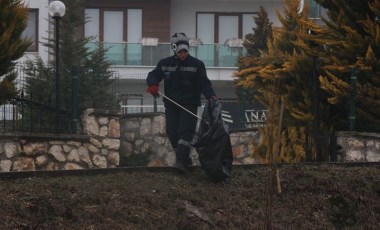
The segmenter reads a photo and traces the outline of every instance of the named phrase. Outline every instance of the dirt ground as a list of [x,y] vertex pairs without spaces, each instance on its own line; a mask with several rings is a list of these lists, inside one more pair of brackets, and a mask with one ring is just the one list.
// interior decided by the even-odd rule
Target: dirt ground
[[9,179],[5,174],[0,174],[0,229],[166,229],[267,229],[271,224],[273,229],[380,229],[380,164],[354,165],[334,165],[330,164],[316,165],[295,165],[281,165],[279,172],[282,193],[272,192],[269,166],[234,167],[231,181],[227,184],[217,184],[210,182],[204,173],[200,168],[193,168],[190,173],[183,175],[170,170],[132,170],[59,176],[35,176]]

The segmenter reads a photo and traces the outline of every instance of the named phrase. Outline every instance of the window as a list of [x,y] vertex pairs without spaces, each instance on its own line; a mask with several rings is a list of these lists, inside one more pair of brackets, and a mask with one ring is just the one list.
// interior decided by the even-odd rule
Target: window
[[[108,61],[114,64],[137,63],[141,63],[141,45],[139,43],[142,36],[142,10],[140,9],[112,10],[104,9],[85,9],[85,14],[88,21],[85,25],[84,31],[85,37],[94,37],[96,41],[104,42],[104,46],[108,49],[107,56]],[[124,42],[128,42],[130,44],[125,44]]]
[[214,43],[223,44],[229,39],[234,38],[243,39],[246,34],[254,32],[251,30],[254,26],[254,21],[253,17],[256,13],[197,13],[197,38],[201,39],[204,44],[212,44]]
[[252,29],[254,26],[254,21],[253,17],[256,13],[197,13],[196,18],[196,34],[197,38],[201,40],[204,45],[198,46],[196,51],[197,57],[203,60],[206,66],[213,66],[230,67],[235,66],[237,57],[240,56],[243,50],[242,45],[242,39],[244,39],[245,35],[253,32]]
[[32,42],[32,44],[28,47],[27,51],[30,52],[37,52],[38,50],[38,9],[29,9],[28,16],[28,21],[27,26],[22,35],[23,37],[31,40]]
[[326,10],[319,5],[315,0],[309,0],[309,18],[316,19],[320,19],[322,15],[324,18],[326,15]]
[[320,7],[317,2],[314,1],[316,0],[310,0],[309,3],[309,17],[312,18],[320,18]]
[[128,22],[127,26],[128,30],[127,33],[127,41],[131,43],[139,43],[141,38],[142,38],[142,10],[138,9],[128,9],[127,14],[128,14],[128,18],[127,22]]
[[95,37],[97,41],[115,43],[121,43],[125,41],[135,43],[139,42],[142,36],[142,9],[111,10],[101,9],[85,9],[85,14],[88,21],[85,25],[84,32],[85,36],[87,37],[91,36]]
[[214,14],[211,14],[201,13],[197,15],[197,38],[201,39],[204,44],[213,44],[215,39],[213,38],[215,37],[214,33],[210,33],[210,31],[214,31],[215,30],[214,27],[215,23],[214,22],[215,19]]
[[243,31],[243,37],[241,38],[245,38],[245,35],[252,33],[253,33],[253,28],[257,26],[256,25],[254,21],[254,18],[255,14],[244,14],[242,15],[243,19],[242,23],[243,28],[242,33]]
[[122,94],[121,97],[121,105],[122,113],[124,114],[139,113],[143,112],[143,98],[141,94]]
[[85,9],[85,13],[86,19],[89,21],[85,24],[84,33],[85,37],[89,37],[93,36],[93,38],[97,41],[99,41],[99,33],[100,35],[99,28],[99,10],[97,9]]
[[219,23],[218,34],[218,43],[223,44],[231,38],[241,38],[241,34],[239,30],[239,17],[237,16],[226,16],[220,15],[217,19]]

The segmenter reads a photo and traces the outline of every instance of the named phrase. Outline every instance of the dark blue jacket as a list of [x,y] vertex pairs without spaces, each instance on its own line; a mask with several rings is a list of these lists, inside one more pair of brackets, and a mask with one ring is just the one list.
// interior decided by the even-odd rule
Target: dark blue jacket
[[[164,79],[164,92],[166,96],[182,105],[194,105],[201,106],[201,95],[202,93],[207,100],[216,95],[215,94],[212,85],[206,74],[206,69],[204,63],[200,60],[189,55],[185,61],[182,61],[174,55],[160,60],[155,68],[148,75],[147,79],[146,79],[148,86],[156,84],[157,86]],[[163,100],[166,106],[173,104],[164,98]]]

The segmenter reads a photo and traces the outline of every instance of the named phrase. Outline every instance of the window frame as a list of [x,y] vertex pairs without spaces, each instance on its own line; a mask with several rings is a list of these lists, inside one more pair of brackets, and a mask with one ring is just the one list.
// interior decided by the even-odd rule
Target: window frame
[[[120,102],[122,114],[127,114],[142,113],[144,109],[143,107],[144,103],[144,99],[142,94],[126,93],[120,95]],[[138,102],[140,102],[136,104],[134,103],[130,103],[133,101]],[[136,106],[135,108],[133,107],[128,107],[131,106]]]
[[214,42],[215,44],[220,43],[219,38],[219,31],[220,25],[219,21],[221,16],[237,16],[238,18],[238,38],[240,39],[244,39],[243,28],[243,23],[244,23],[243,19],[243,15],[257,15],[258,12],[254,11],[252,12],[196,12],[196,26],[195,30],[197,39],[199,37],[198,32],[198,15],[201,14],[210,14],[214,16],[214,32],[213,30],[214,36]]
[[[143,25],[144,27],[143,19],[144,15],[143,17],[144,12],[143,8],[137,8],[133,7],[129,8],[120,8],[98,7],[87,7],[83,10],[85,11],[85,9],[89,9],[98,10],[99,12],[99,30],[98,41],[100,42],[104,42],[104,14],[106,11],[111,12],[113,11],[118,12],[122,12],[123,14],[123,32],[122,30],[123,41],[127,41],[128,37],[128,10],[141,10],[141,14],[142,34],[143,36]],[[83,28],[83,33],[84,35],[85,26]]]
[[[32,45],[27,48],[26,52],[38,52],[39,50],[39,13],[39,9],[31,8],[29,8],[28,11],[28,22],[27,27],[28,27],[30,23],[29,16],[30,13],[35,13],[35,21],[34,42],[32,39]],[[32,37],[26,37],[23,32],[23,34],[22,35],[24,39],[28,39]]]

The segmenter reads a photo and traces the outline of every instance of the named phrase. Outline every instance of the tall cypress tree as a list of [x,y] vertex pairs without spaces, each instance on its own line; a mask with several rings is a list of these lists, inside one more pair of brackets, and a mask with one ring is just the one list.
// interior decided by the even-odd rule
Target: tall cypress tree
[[[77,32],[85,24],[86,19],[83,13],[83,0],[64,0],[67,9],[66,13],[60,22],[60,78],[61,108],[70,114],[72,102],[72,75],[71,70],[73,65],[78,66],[78,90],[77,94],[78,110],[81,111],[88,108],[97,108],[102,109],[116,108],[117,104],[113,98],[109,87],[112,82],[112,72],[108,70],[110,66],[105,57],[106,51],[99,42],[96,49],[92,51],[85,45],[94,38],[88,37],[79,37]],[[40,58],[26,62],[28,75],[27,84],[27,95],[32,94],[34,100],[44,104],[54,106],[55,97],[54,72],[53,66],[55,59],[50,63],[44,63]],[[55,39],[47,39],[44,45],[50,48],[51,55],[55,56]]]
[[351,82],[351,76],[355,75],[357,79],[356,88],[356,116],[359,121],[365,121],[357,126],[358,130],[380,130],[380,121],[379,117],[380,111],[380,70],[379,66],[380,56],[380,25],[379,21],[380,15],[380,1],[376,0],[360,1],[361,0],[348,1],[326,0],[318,0],[316,1],[328,10],[328,18],[325,20],[327,27],[323,32],[323,37],[316,41],[320,44],[325,46],[325,50],[321,55],[328,64],[324,67],[325,73],[320,78],[322,88],[329,96],[328,101],[334,108],[336,120],[345,121],[337,123],[335,129],[348,130],[348,120],[350,106]]
[[267,44],[268,40],[273,38],[272,37],[272,24],[273,24],[269,19],[268,14],[265,9],[264,7],[260,6],[260,10],[257,15],[253,17],[256,25],[257,26],[252,28],[253,32],[253,33],[248,34],[245,36],[245,40],[243,44],[244,46],[247,50],[247,56],[253,56],[260,57],[262,52],[267,52],[268,49]]
[[[255,98],[270,109],[271,124],[262,130],[263,142],[257,149],[260,154],[267,159],[266,153],[273,151],[274,138],[277,134],[275,126],[278,113],[279,103],[273,99],[275,96],[285,102],[284,123],[281,138],[280,161],[298,161],[304,158],[306,153],[310,153],[308,160],[323,160],[320,155],[316,155],[319,145],[318,135],[327,136],[331,130],[346,130],[348,126],[349,97],[351,92],[350,79],[353,69],[356,70],[357,82],[356,109],[357,117],[366,119],[369,124],[376,126],[379,121],[378,115],[380,107],[379,72],[379,59],[380,51],[379,47],[380,27],[380,0],[372,0],[365,3],[361,1],[320,0],[318,2],[328,9],[329,19],[324,19],[325,25],[320,26],[307,18],[308,5],[302,12],[299,8],[300,0],[285,0],[284,10],[277,14],[282,26],[274,31],[273,40],[268,41],[268,52],[260,57],[253,56],[244,58],[241,67],[236,75],[237,81],[236,85],[250,89],[255,89]],[[319,112],[319,123],[314,122]],[[320,77],[314,82],[315,76]]]
[[313,103],[313,61],[312,57],[316,51],[308,36],[308,28],[318,29],[317,25],[308,22],[308,7],[300,11],[300,0],[286,0],[283,11],[277,14],[282,25],[274,31],[272,39],[267,43],[268,53],[261,53],[260,57],[246,58],[251,61],[252,65],[242,69],[235,75],[240,80],[238,84],[256,91],[255,98],[268,108],[270,120],[261,131],[264,140],[257,150],[264,159],[268,159],[268,153],[273,153],[274,149],[275,140],[278,136],[278,121],[281,101],[285,104],[281,137],[281,144],[279,160],[288,162],[293,161],[299,161],[305,159],[306,152],[314,153],[307,160],[314,160],[316,147],[315,137],[310,135],[314,118]]
[[22,34],[27,25],[28,17],[28,11],[26,6],[19,0],[2,0],[0,3],[0,13],[1,17],[0,30],[0,105],[5,103],[8,100],[14,97],[17,93],[14,80],[17,76],[17,74],[14,70],[16,60],[23,56],[24,53],[30,45],[31,41],[22,37]]
[[244,96],[248,102],[253,102],[256,93],[255,89],[251,87],[253,85],[247,85],[247,77],[249,78],[251,74],[250,70],[258,65],[257,63],[261,57],[266,55],[268,52],[268,41],[272,39],[272,23],[269,19],[268,14],[264,7],[260,6],[260,10],[256,16],[254,16],[254,21],[256,26],[252,28],[253,33],[247,34],[244,41],[243,46],[247,50],[247,54],[239,59],[238,64],[239,71],[236,75],[234,82],[236,89],[236,93],[241,100]]

